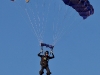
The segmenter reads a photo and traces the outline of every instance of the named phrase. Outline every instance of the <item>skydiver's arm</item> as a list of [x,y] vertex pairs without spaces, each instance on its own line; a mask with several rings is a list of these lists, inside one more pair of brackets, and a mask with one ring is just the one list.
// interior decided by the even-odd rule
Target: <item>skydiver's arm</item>
[[37,54],[39,55],[37,56],[42,57],[41,53],[43,52],[41,52]]
[[52,52],[52,56],[49,57],[49,59],[53,59],[54,58],[54,54]]
[[38,52],[38,56],[40,57],[44,56],[40,54],[43,53],[43,47],[41,45],[41,50],[39,54]]

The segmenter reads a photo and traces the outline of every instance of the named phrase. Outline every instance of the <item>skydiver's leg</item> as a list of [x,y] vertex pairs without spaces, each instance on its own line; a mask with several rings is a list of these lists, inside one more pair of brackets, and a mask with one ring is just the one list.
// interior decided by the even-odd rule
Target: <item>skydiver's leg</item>
[[51,73],[49,67],[49,66],[46,67],[47,75],[50,75]]
[[41,66],[41,71],[40,69],[39,73],[41,75],[44,73],[44,67]]

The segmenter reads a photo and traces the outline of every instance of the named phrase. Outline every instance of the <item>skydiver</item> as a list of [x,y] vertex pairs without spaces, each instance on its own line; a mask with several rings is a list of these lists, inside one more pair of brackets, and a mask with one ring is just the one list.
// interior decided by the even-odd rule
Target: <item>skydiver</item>
[[40,54],[44,52],[43,51],[42,49],[40,53],[38,53],[39,58],[40,56],[41,58],[40,64],[41,66],[41,71],[40,69],[39,74],[42,75],[44,73],[44,69],[46,69],[47,73],[47,75],[50,75],[51,74],[48,63],[49,61],[49,59],[53,59],[54,57],[54,55],[52,49],[50,53],[53,55],[51,56],[49,56],[49,51],[45,51],[44,55],[42,55]]

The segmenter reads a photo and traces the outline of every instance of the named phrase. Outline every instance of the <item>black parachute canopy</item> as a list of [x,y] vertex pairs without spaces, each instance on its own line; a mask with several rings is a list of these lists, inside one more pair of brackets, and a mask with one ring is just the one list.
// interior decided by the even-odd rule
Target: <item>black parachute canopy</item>
[[94,8],[93,7],[88,0],[63,0],[64,3],[69,6],[76,10],[79,14],[79,15],[83,17],[83,19],[85,19],[89,16],[93,14],[94,14]]
[[10,0],[13,1],[15,0]]

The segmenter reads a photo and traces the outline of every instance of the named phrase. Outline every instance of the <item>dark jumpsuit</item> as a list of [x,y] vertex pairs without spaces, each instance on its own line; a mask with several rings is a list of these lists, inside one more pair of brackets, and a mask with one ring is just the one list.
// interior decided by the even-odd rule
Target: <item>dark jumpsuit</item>
[[53,59],[54,58],[54,54],[52,52],[52,57],[43,55],[40,55],[41,51],[38,55],[40,58],[41,56],[40,66],[41,64],[41,71],[40,69],[39,73],[41,75],[45,72],[43,72],[45,68],[47,72],[47,75],[50,75],[51,74],[48,63],[49,59]]

